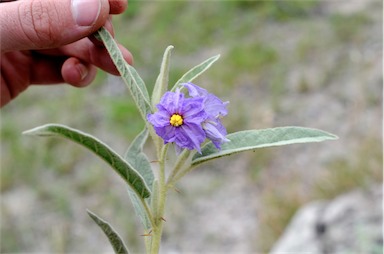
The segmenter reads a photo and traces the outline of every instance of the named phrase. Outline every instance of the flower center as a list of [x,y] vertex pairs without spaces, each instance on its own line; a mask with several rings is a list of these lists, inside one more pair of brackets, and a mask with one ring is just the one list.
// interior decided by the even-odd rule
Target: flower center
[[177,127],[183,124],[183,119],[181,115],[177,114],[173,114],[170,119],[170,124],[173,126]]

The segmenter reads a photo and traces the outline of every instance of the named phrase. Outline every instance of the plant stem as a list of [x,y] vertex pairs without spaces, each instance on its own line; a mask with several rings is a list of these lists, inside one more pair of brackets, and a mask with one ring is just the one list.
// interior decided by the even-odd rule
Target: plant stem
[[168,145],[164,145],[162,151],[161,150],[161,155],[159,159],[160,166],[159,173],[159,179],[158,183],[159,185],[158,192],[159,190],[157,211],[153,213],[155,215],[153,229],[152,233],[151,254],[159,254],[161,239],[163,228],[165,206],[167,193],[167,188],[165,180],[165,163]]
[[144,241],[145,245],[146,253],[150,253],[151,247],[151,239],[150,235],[151,231],[147,231],[146,229],[145,234],[149,234],[147,235],[145,235],[144,238],[145,238]]
[[185,168],[180,172],[173,178],[173,182],[177,182],[178,181],[184,176],[195,168],[197,166],[192,166]]
[[[143,199],[140,199],[147,215],[149,219],[152,226],[152,228],[155,223],[154,218],[154,217],[151,211],[148,206],[147,202]],[[146,229],[144,233],[146,253],[149,253],[151,249],[151,239],[150,235],[151,231],[150,229]]]
[[179,156],[172,171],[171,172],[170,176],[168,177],[167,184],[168,187],[173,186],[171,185],[175,183],[174,179],[177,174],[180,170],[185,164],[186,161],[191,153],[191,151],[187,149],[184,149],[182,153]]

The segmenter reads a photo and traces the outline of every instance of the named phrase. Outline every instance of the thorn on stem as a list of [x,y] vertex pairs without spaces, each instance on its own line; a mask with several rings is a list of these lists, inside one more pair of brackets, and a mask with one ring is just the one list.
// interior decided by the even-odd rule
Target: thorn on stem
[[181,194],[181,191],[175,187],[172,188],[179,194]]
[[151,232],[152,234],[152,230],[151,229],[148,233],[140,235],[140,236],[149,237],[147,236],[152,236]]

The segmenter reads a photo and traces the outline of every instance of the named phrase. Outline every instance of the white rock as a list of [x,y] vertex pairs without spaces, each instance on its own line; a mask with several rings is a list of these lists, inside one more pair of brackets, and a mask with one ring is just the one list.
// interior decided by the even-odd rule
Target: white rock
[[314,254],[321,253],[382,253],[383,248],[382,219],[382,185],[377,185],[365,190],[357,190],[340,196],[331,201],[327,202],[323,201],[313,202],[301,208],[294,217],[284,233],[271,250],[271,254],[306,253]]

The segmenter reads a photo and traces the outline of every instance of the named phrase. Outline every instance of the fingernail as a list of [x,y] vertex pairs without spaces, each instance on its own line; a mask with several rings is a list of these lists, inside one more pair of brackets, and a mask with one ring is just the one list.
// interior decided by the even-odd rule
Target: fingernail
[[91,26],[94,24],[98,17],[100,12],[101,4],[100,0],[72,0],[71,5],[72,3],[72,12],[75,22],[80,26]]
[[87,76],[89,72],[87,67],[80,63],[77,67],[78,67],[79,72],[81,76],[81,80],[83,81]]

